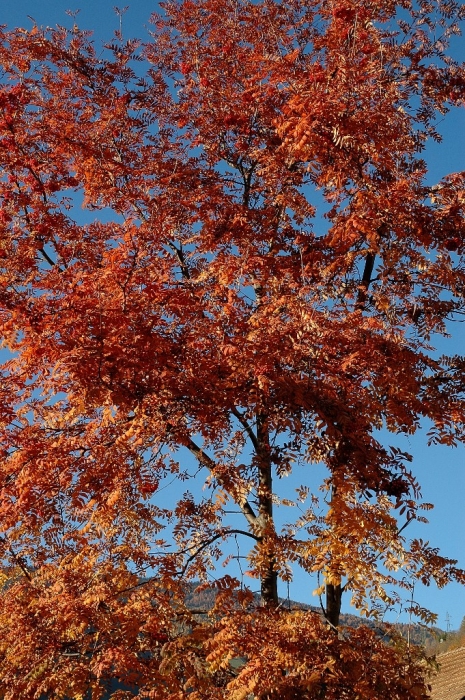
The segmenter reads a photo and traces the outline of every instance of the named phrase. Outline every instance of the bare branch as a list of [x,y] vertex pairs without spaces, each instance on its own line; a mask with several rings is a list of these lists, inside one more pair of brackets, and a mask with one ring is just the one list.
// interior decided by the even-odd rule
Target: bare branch
[[249,537],[253,539],[258,542],[262,541],[260,537],[246,531],[234,529],[218,533],[210,538],[210,539],[202,543],[198,548],[193,554],[189,556],[183,568],[178,574],[178,576],[183,576],[187,569],[190,563],[207,547],[215,541],[231,534],[241,534]]
[[251,427],[244,417],[239,411],[239,410],[234,407],[231,410],[231,412],[239,421],[245,430],[254,447],[255,451],[258,452],[259,450],[259,444],[256,436]]
[[[213,474],[214,474],[218,481],[226,490],[229,494],[229,491],[221,478],[216,472],[216,462],[210,457],[189,437],[186,441],[185,445],[196,458],[200,464],[204,466]],[[244,497],[238,504],[243,514],[251,526],[257,525],[257,516],[248,501]]]

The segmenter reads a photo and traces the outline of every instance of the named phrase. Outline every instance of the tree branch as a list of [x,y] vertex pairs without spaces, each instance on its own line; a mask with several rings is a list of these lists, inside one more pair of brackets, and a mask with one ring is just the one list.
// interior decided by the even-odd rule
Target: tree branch
[[[206,467],[211,473],[215,475],[218,480],[218,483],[226,488],[222,479],[215,472],[216,464],[214,460],[210,457],[189,437],[185,440],[185,445],[196,458],[200,464]],[[244,498],[241,502],[237,502],[244,516],[251,526],[255,526],[257,521],[257,516],[248,501]]]
[[181,273],[184,278],[188,280],[191,278],[189,270],[186,261],[181,244],[178,248],[173,242],[169,241],[168,240],[167,244],[170,249],[174,252],[178,260],[181,269]]
[[[403,526],[397,529],[387,544],[390,545],[400,534],[416,517],[411,518],[406,520]],[[342,588],[341,592],[344,593],[348,587],[354,579],[354,577],[350,577],[352,578],[348,579]],[[375,556],[373,561],[376,561],[382,556],[383,552],[381,551]]]
[[231,409],[231,413],[236,417],[243,427],[252,443],[257,453],[259,449],[259,444],[256,436],[248,422],[246,421],[244,416],[234,407]]
[[374,252],[368,252],[365,259],[365,264],[361,282],[359,288],[356,306],[357,309],[363,310],[366,302],[368,289],[371,282],[371,276],[373,271],[375,259],[376,257]]
[[198,554],[215,541],[221,538],[231,534],[241,534],[249,537],[253,539],[258,542],[262,541],[260,537],[246,531],[236,529],[232,529],[218,533],[210,538],[210,539],[201,544],[198,548],[193,554],[189,556],[183,568],[178,574],[179,576],[183,576],[189,565],[198,555]]
[[0,535],[0,542],[4,544],[4,545],[8,550],[13,559],[21,570],[30,583],[33,579],[30,572],[28,569],[26,564],[21,556],[16,554],[5,536]]

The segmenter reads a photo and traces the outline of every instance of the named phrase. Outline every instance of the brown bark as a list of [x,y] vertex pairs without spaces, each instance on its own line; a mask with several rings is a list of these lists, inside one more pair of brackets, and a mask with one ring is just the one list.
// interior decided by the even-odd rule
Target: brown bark
[[267,605],[278,606],[277,574],[274,557],[269,538],[274,535],[274,529],[272,495],[272,470],[268,428],[266,416],[260,413],[257,417],[257,435],[258,485],[258,494],[259,516],[262,540],[261,545],[265,553],[265,557],[268,561],[264,572],[261,577],[261,595],[263,603]]
[[326,586],[326,618],[331,625],[336,628],[339,626],[342,597],[342,588],[341,584],[328,584]]
[[277,573],[274,569],[274,560],[272,560],[266,573],[261,580],[261,595],[263,603],[274,606],[278,605]]
[[[342,588],[340,578],[338,583],[330,582],[326,582],[326,606],[325,615],[327,620],[333,628],[337,628],[339,623],[342,599]],[[331,501],[331,511],[335,506],[335,502],[338,497],[338,490],[335,475],[333,475]],[[334,581],[335,576],[333,571],[332,574],[332,581]],[[338,580],[339,576],[335,578]]]

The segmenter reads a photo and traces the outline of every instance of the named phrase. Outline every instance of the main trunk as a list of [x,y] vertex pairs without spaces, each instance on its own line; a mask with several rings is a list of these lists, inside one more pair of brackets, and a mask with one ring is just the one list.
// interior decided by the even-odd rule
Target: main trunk
[[326,586],[326,618],[333,627],[337,628],[339,624],[342,596],[342,588],[341,584],[328,584]]
[[271,560],[267,572],[262,576],[261,583],[261,595],[263,603],[276,606],[278,605],[277,573],[274,569],[274,560]]
[[[342,595],[342,588],[339,576],[339,573],[336,577],[334,570],[330,573],[332,581],[326,583],[326,620],[335,628],[339,627],[339,622],[341,609]],[[336,501],[338,497],[337,490],[337,483],[333,477],[332,485],[331,506],[331,511],[334,511]],[[340,581],[337,583],[334,582],[335,579]],[[334,527],[331,523],[329,527]]]
[[272,470],[269,437],[266,416],[260,413],[257,417],[257,441],[258,447],[257,451],[258,469],[258,504],[260,527],[262,540],[260,544],[261,554],[265,560],[265,564],[262,569],[261,580],[261,596],[264,604],[278,606],[277,574],[275,562],[273,538],[274,534],[274,529],[272,495]]

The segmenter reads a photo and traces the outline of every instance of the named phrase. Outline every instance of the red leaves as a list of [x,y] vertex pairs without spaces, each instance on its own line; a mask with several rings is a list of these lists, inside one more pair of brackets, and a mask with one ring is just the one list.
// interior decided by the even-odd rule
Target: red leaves
[[193,67],[192,64],[184,62],[181,62],[180,67],[180,71],[183,75],[187,75],[191,72]]
[[454,251],[454,252],[458,249],[461,244],[461,240],[457,237],[452,238],[448,239],[445,242],[445,247],[450,251]]
[[352,21],[356,15],[356,9],[348,5],[344,5],[340,4],[340,5],[333,9],[332,14],[335,19],[342,20],[348,22]]
[[[436,111],[462,94],[463,75],[454,65],[435,65],[437,48],[414,35],[397,41],[386,24],[392,3],[269,3],[202,1],[169,4],[155,20],[151,43],[141,49],[137,72],[132,66],[135,43],[109,45],[110,61],[81,30],[1,34],[0,59],[6,80],[1,92],[0,324],[13,354],[3,365],[0,425],[1,546],[6,571],[15,571],[0,597],[2,681],[11,697],[82,695],[114,674],[141,685],[140,696],[235,698],[267,694],[287,700],[323,692],[331,697],[421,697],[424,667],[364,629],[336,635],[314,615],[277,611],[277,578],[288,582],[295,566],[320,575],[321,593],[332,590],[331,620],[337,620],[337,590],[350,591],[355,605],[367,615],[399,601],[392,589],[406,576],[442,584],[464,574],[434,549],[416,542],[411,549],[399,534],[406,521],[422,520],[418,482],[405,466],[409,456],[380,444],[378,429],[412,434],[423,417],[431,421],[433,440],[452,443],[463,438],[463,362],[429,356],[428,345],[463,306],[464,273],[456,258],[462,249],[464,175],[455,173],[433,188],[425,187],[426,165],[418,158]],[[182,581],[207,578],[220,562],[236,568],[237,576],[224,576],[210,621],[201,621],[184,607]],[[279,488],[291,471],[302,475],[310,464],[324,465],[322,502],[307,483],[296,486],[302,509]],[[239,590],[244,572],[259,580],[265,607],[253,609],[251,592]],[[274,513],[285,506],[297,518],[280,532]],[[19,63],[36,66],[28,75],[18,75]]]

